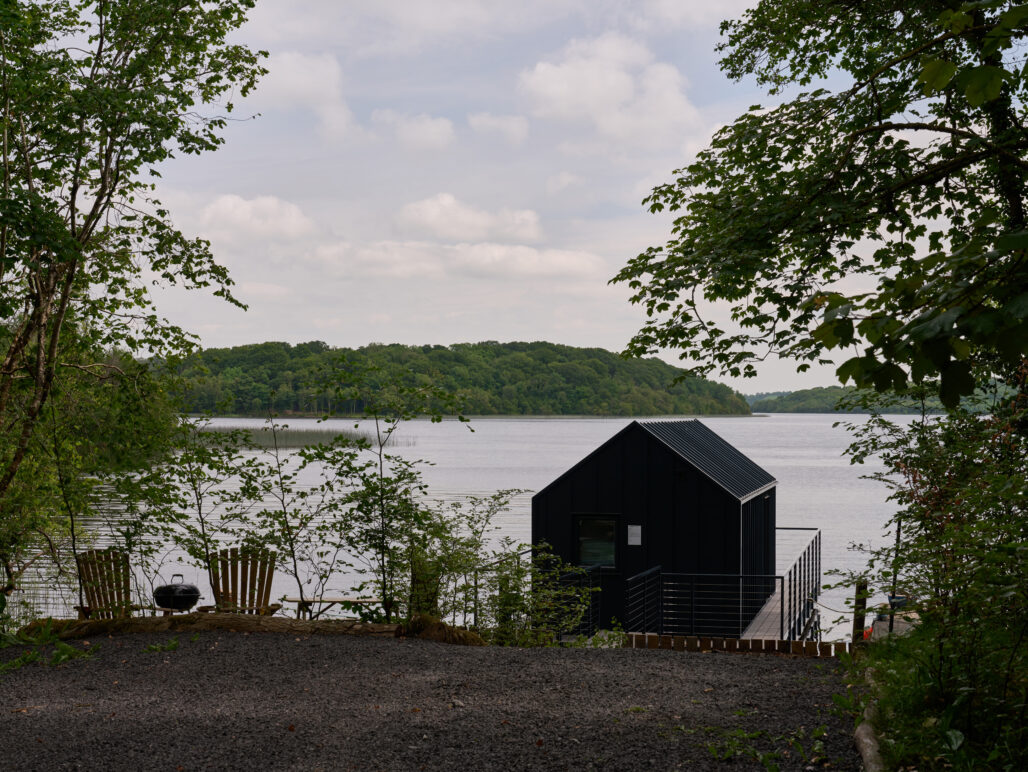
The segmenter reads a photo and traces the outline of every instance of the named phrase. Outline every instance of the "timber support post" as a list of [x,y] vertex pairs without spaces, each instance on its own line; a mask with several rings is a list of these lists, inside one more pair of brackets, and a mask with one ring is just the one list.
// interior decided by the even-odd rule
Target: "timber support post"
[[868,591],[868,584],[866,579],[859,579],[856,584],[854,603],[854,609],[852,635],[851,641],[854,647],[864,644],[863,635],[865,622]]

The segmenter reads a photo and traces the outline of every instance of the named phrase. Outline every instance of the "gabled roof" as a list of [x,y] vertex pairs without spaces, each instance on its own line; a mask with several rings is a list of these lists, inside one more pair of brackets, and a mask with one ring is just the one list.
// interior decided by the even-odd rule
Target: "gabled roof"
[[698,420],[670,420],[660,421],[636,422],[638,426],[665,445],[676,454],[738,499],[744,500],[775,485],[777,481],[774,477]]
[[579,467],[627,432],[642,430],[724,490],[730,495],[744,502],[778,484],[775,478],[699,421],[694,420],[633,421],[572,467],[535,493],[534,499],[574,473]]

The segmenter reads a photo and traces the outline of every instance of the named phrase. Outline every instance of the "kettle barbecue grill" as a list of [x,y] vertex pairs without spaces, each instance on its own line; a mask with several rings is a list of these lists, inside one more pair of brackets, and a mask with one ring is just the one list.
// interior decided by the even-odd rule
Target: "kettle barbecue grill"
[[183,574],[173,574],[171,584],[156,587],[153,594],[155,603],[160,609],[171,612],[178,611],[187,611],[193,607],[201,597],[199,590],[195,585],[183,583]]

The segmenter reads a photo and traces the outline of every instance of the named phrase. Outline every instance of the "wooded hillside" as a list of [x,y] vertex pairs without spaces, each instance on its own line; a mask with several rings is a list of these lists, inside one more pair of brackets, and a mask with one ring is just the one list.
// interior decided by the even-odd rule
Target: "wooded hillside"
[[[752,395],[745,397],[754,413],[831,413],[835,412],[864,413],[869,411],[859,406],[847,406],[841,410],[839,406],[840,400],[853,398],[858,391],[851,387],[818,387],[790,392]],[[878,406],[879,412],[886,414],[914,414],[922,412],[920,403],[911,400],[906,403]],[[943,407],[937,397],[932,397],[927,405],[929,412],[939,412]]]
[[573,347],[543,342],[491,342],[417,346],[374,344],[356,349],[333,348],[321,341],[294,345],[274,342],[205,350],[189,358],[183,371],[186,378],[185,406],[188,411],[230,414],[264,415],[270,410],[281,414],[300,413],[348,412],[350,408],[333,397],[333,384],[339,384],[338,364],[345,360],[381,368],[376,377],[384,383],[409,371],[463,397],[467,414],[602,415],[749,414],[745,399],[725,386],[694,377],[672,385],[680,370],[657,359],[624,359],[606,349]]

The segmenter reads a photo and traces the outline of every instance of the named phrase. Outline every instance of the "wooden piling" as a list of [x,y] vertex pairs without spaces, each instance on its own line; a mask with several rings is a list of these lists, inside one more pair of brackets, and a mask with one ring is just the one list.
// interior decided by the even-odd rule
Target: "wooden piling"
[[856,582],[855,594],[852,639],[852,645],[857,646],[862,645],[864,641],[863,635],[866,617],[866,609],[868,590],[868,584],[866,579],[861,579]]

